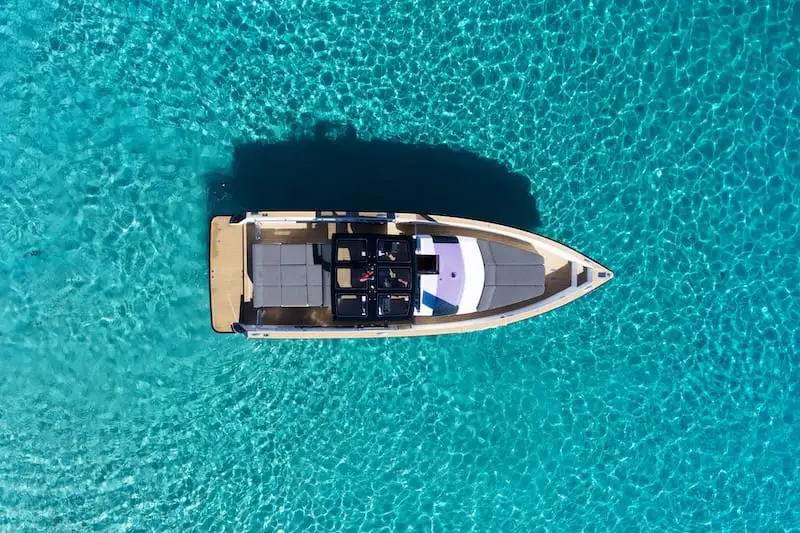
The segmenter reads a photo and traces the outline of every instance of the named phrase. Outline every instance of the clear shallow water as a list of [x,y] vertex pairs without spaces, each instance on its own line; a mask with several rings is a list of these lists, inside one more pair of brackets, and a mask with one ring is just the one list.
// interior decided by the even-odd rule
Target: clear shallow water
[[[283,3],[56,2],[18,2],[0,9],[0,280],[0,527],[10,530],[138,529],[319,530],[604,530],[608,529],[772,531],[800,527],[800,401],[798,228],[800,9],[796,3],[706,5],[674,2],[628,7],[600,2],[555,5],[514,3]],[[610,286],[555,313],[503,329],[463,336],[398,341],[254,343],[212,334],[208,322],[206,266],[207,175],[230,165],[233,142],[282,140],[320,120],[353,124],[361,138],[447,144],[502,163],[530,180],[544,235],[566,242],[612,268],[619,275]]]

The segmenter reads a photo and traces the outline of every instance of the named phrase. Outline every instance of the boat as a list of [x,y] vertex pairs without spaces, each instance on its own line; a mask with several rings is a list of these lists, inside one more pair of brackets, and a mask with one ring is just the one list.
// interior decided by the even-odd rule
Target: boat
[[216,333],[240,333],[251,339],[295,339],[397,337],[461,333],[501,326],[536,316],[565,305],[611,281],[612,271],[565,245],[536,234],[495,223],[448,216],[405,213],[336,211],[256,211],[238,215],[214,216],[210,222],[209,271],[211,322]]

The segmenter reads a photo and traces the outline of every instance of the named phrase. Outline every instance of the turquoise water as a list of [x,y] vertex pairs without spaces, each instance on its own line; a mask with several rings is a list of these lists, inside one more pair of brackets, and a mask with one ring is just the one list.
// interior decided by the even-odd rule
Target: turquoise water
[[[496,531],[531,530],[774,531],[800,528],[800,268],[800,151],[800,4],[793,2],[534,3],[520,2],[230,2],[18,0],[0,10],[0,529],[66,531],[79,529],[277,531],[331,530]],[[206,252],[210,175],[231,168],[234,143],[282,141],[320,121],[352,125],[359,138],[448,145],[496,162],[529,181],[539,232],[582,251],[616,271],[615,281],[564,309],[507,328],[455,337],[368,341],[256,343],[210,333]],[[507,197],[487,197],[501,215]]]

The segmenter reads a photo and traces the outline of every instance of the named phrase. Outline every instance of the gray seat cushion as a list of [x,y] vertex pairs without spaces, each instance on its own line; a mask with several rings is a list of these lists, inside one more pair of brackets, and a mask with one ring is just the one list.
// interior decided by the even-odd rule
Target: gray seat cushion
[[502,307],[540,296],[545,293],[545,273],[544,258],[533,251],[528,251],[510,246],[481,239],[477,240],[483,258],[485,274],[484,287],[477,309],[479,311]]
[[308,296],[306,287],[302,286],[283,286],[281,289],[281,306],[304,306],[308,305]]
[[496,286],[492,288],[491,294],[488,299],[488,305],[487,309],[497,308],[517,303],[543,294],[543,287],[529,286],[518,287],[516,286]]
[[327,307],[331,307],[331,274],[329,270],[323,270],[322,293],[323,300],[321,305]]
[[281,265],[305,265],[307,262],[307,256],[310,246],[302,244],[280,244],[280,259]]
[[281,294],[281,287],[277,286],[260,286],[254,285],[254,292],[253,301],[255,307],[277,307],[281,306],[282,297]]
[[253,296],[253,306],[258,307],[306,306],[320,306],[324,304],[322,265],[314,264],[314,254],[313,245],[297,244],[257,244],[252,246],[252,263],[254,291]]
[[478,243],[485,263],[500,265],[519,265],[544,264],[544,258],[540,255],[532,251],[527,251],[511,246],[484,240],[479,238]]
[[492,286],[496,285],[497,277],[497,266],[494,264],[486,264],[485,262],[484,268],[485,272],[485,276],[484,285],[487,286]]
[[280,264],[281,258],[281,244],[257,244],[252,246],[252,259],[253,265],[276,265]]
[[310,286],[321,286],[323,283],[322,266],[320,265],[311,264],[306,266],[306,274],[307,284]]
[[319,286],[309,286],[307,295],[308,297],[308,306],[323,306],[324,297],[321,285]]
[[499,265],[495,267],[497,272],[496,277],[495,284],[499,286],[520,286],[539,285],[543,283],[544,277],[544,265]]
[[496,285],[485,285],[483,290],[481,296],[477,309],[477,311],[481,311],[486,310],[491,308],[491,303],[496,289]]
[[254,286],[280,286],[281,270],[279,265],[255,265],[254,263],[253,268],[254,279],[253,280]]
[[306,286],[308,281],[307,277],[306,266],[302,265],[281,265],[281,286]]

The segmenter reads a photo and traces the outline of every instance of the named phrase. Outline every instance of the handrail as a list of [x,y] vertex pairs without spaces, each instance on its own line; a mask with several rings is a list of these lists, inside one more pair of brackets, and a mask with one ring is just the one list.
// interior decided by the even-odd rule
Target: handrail
[[384,216],[377,216],[359,215],[358,212],[349,212],[345,215],[320,215],[318,211],[315,215],[310,212],[297,213],[286,216],[271,216],[255,212],[248,212],[246,216],[241,220],[236,222],[237,224],[262,223],[271,223],[290,222],[307,223],[311,222],[324,223],[393,223],[399,220],[395,212],[386,212]]

